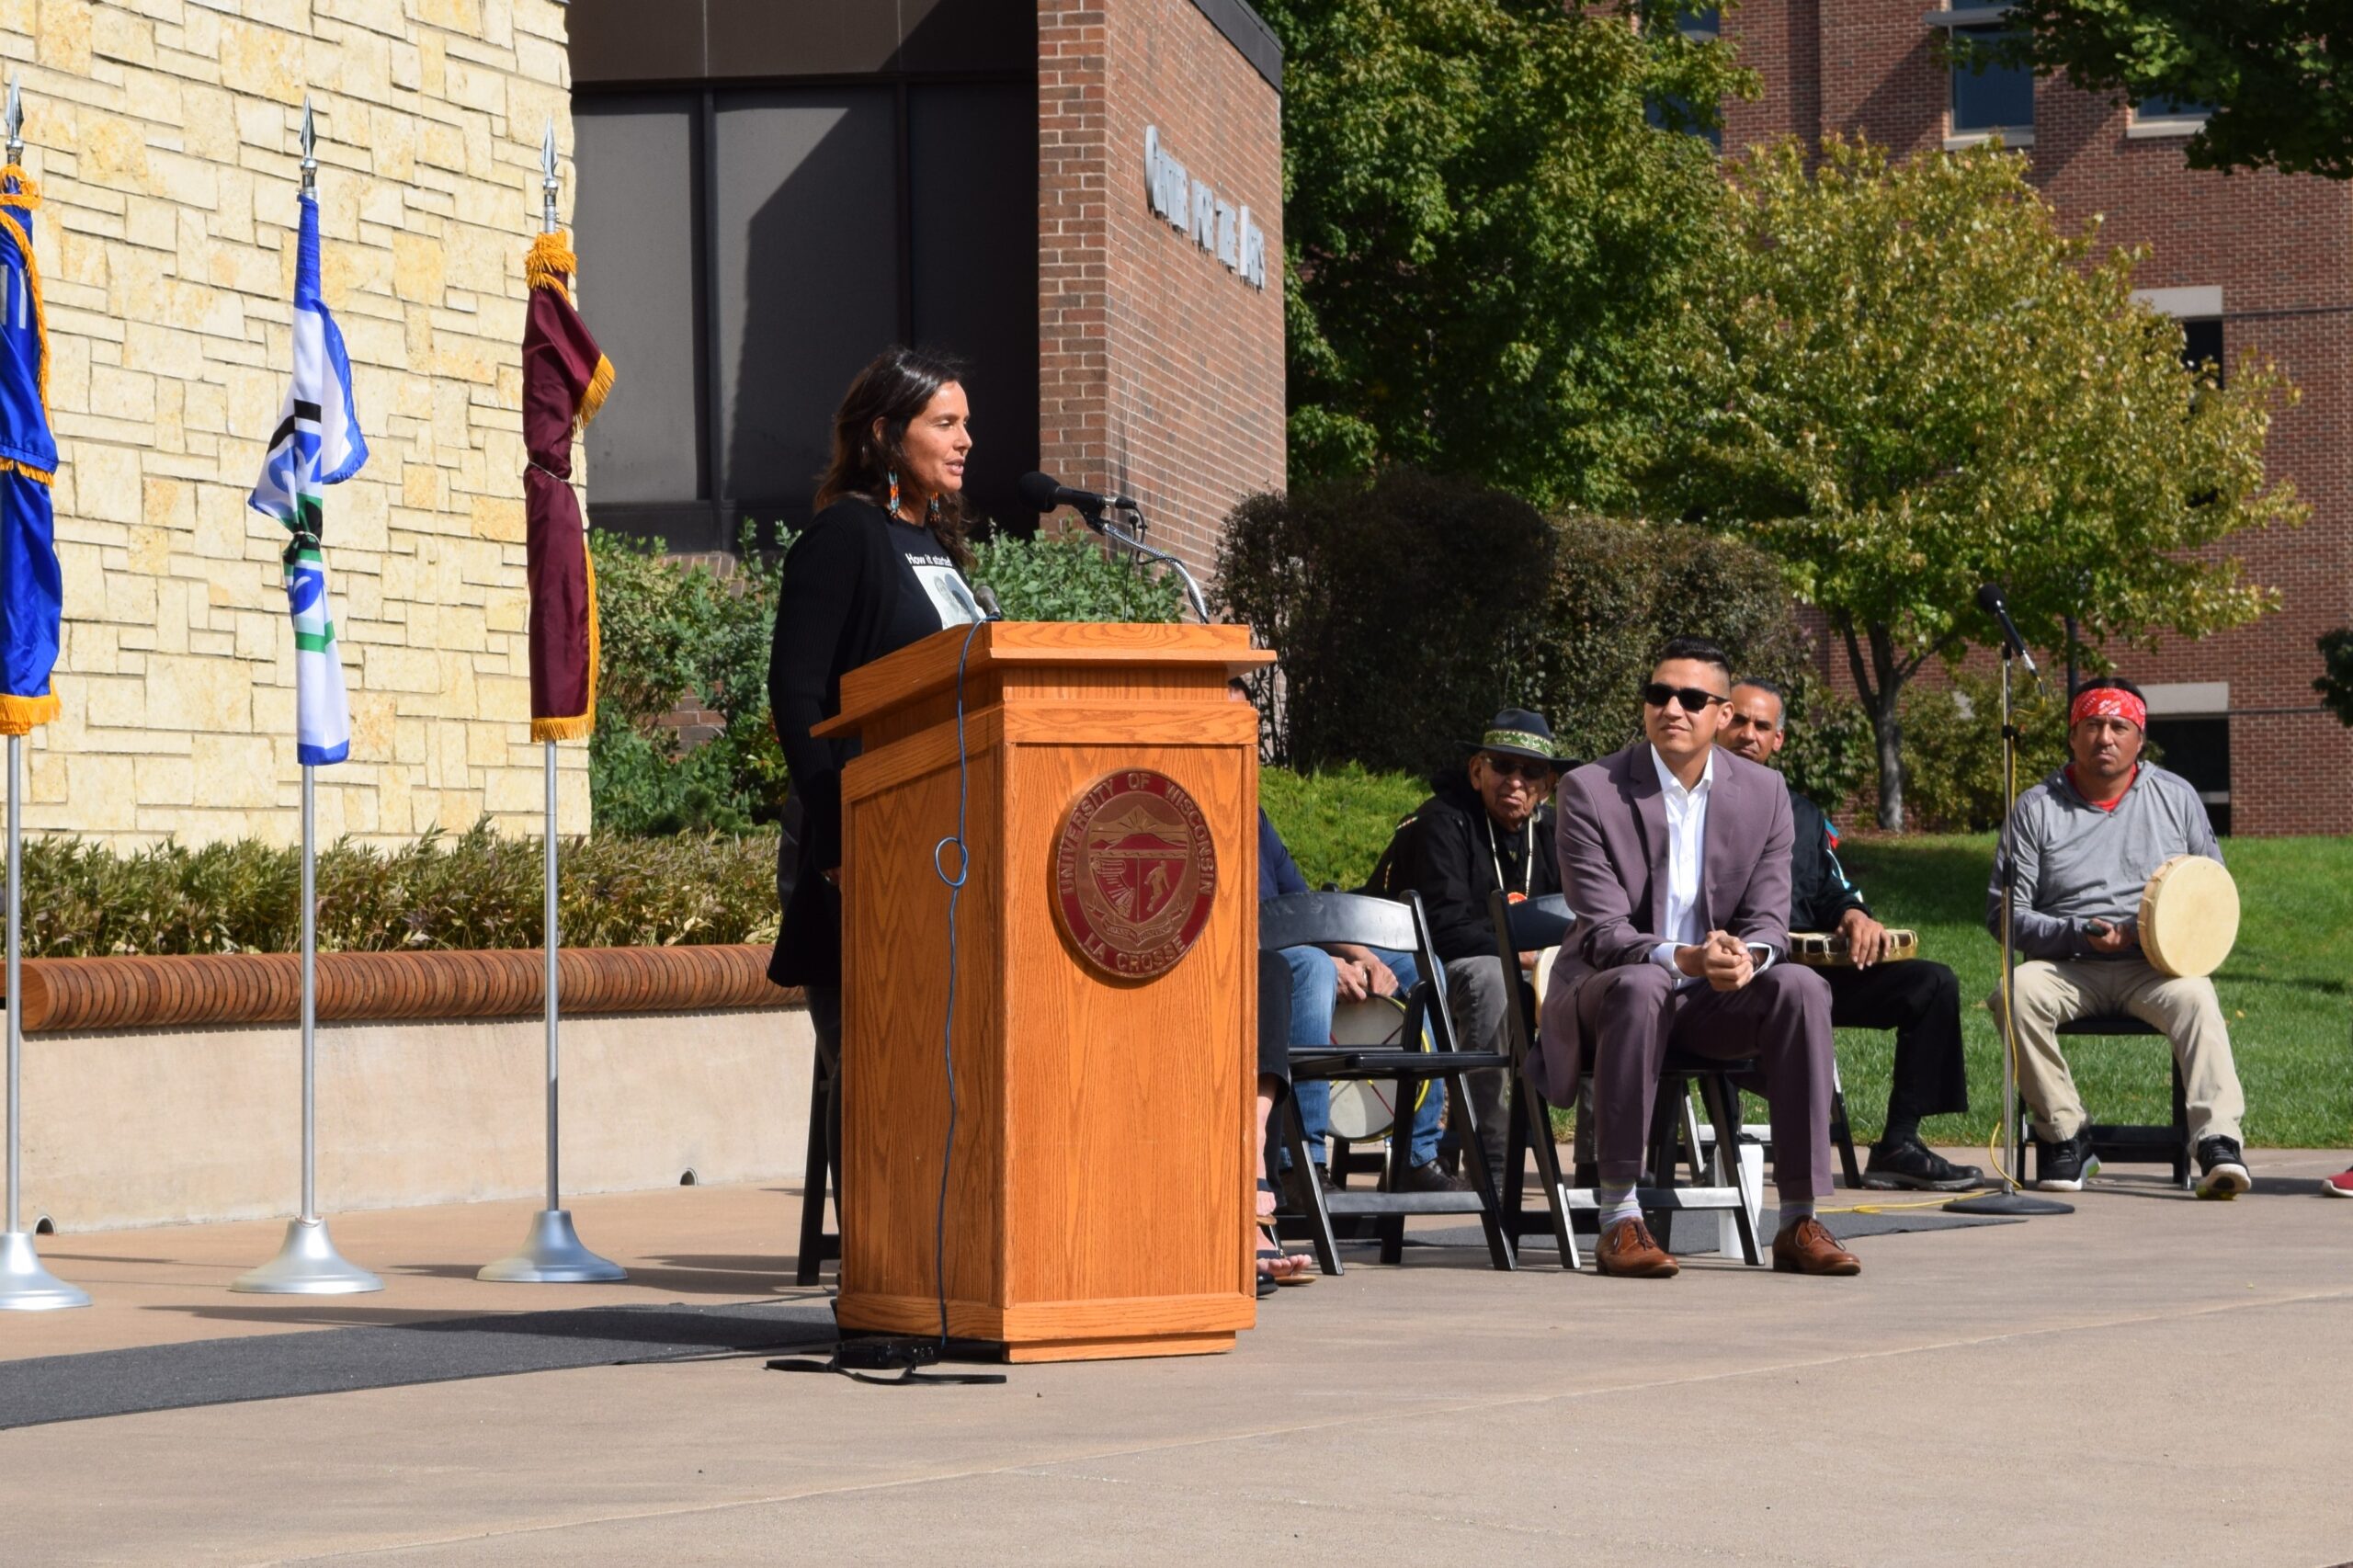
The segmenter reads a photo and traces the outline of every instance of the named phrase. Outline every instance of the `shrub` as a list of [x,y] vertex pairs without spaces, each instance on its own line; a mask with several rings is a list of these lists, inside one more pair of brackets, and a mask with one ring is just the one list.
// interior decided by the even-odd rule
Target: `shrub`
[[[761,549],[747,520],[735,560],[717,570],[706,561],[667,558],[662,540],[640,540],[601,531],[592,534],[602,631],[597,724],[590,752],[593,820],[598,832],[638,835],[736,833],[780,822],[788,787],[787,768],[770,718],[766,685],[776,607],[792,533],[781,530],[774,549]],[[977,545],[974,579],[993,587],[1008,619],[1165,621],[1176,619],[1181,597],[1175,583],[1107,553],[1088,538],[1029,540],[1001,537]],[[663,721],[688,693],[726,720],[722,733],[688,750]]]
[[[1907,687],[1902,701],[1903,746],[1906,773],[1905,802],[1909,825],[1928,832],[1981,831],[1999,826],[2005,812],[1998,676],[1959,674],[1949,686]],[[2018,773],[2018,788],[2022,794],[2067,762],[2065,703],[2054,686],[2021,680],[2013,687],[2014,713],[2021,733]]]
[[[25,848],[25,952],[37,957],[293,951],[300,948],[300,849],[245,840],[191,848],[170,842],[126,854],[76,838],[28,838]],[[339,840],[317,857],[318,943],[325,950],[470,949],[539,946],[542,939],[541,840],[497,835],[485,822],[453,838],[431,832],[414,844],[388,851]],[[559,923],[567,945],[643,946],[769,941],[777,930],[774,835],[679,835],[655,840],[600,835],[559,844]]]
[[1688,527],[1570,513],[1548,522],[1518,501],[1473,484],[1394,470],[1369,486],[1336,483],[1245,500],[1233,515],[1220,559],[1222,602],[1279,654],[1280,678],[1259,676],[1252,690],[1267,721],[1268,760],[1312,770],[1344,761],[1417,775],[1455,763],[1490,714],[1507,704],[1535,708],[1550,720],[1564,757],[1590,761],[1639,735],[1638,695],[1658,642],[1676,633],[1707,636],[1723,646],[1740,672],[1768,676],[1790,689],[1790,717],[1802,734],[1786,765],[1802,790],[1841,801],[1871,766],[1863,714],[1811,674],[1811,654],[1777,562],[1751,545]]
[[2353,726],[2353,625],[2326,631],[2316,642],[2324,661],[2324,675],[2313,681],[2313,689],[2321,696],[2325,706],[2346,725]]
[[1172,622],[1180,619],[1183,593],[1173,574],[1148,572],[1141,559],[1113,554],[1088,535],[1070,534],[1028,540],[1004,534],[974,544],[973,581],[992,588],[1007,620],[1135,622]]
[[1261,676],[1252,693],[1267,717],[1271,759],[1306,769],[1351,760],[1375,770],[1419,773],[1460,756],[1459,747],[1495,710],[1522,699],[1528,683],[1522,674],[1549,571],[1552,536],[1542,518],[1523,501],[1472,483],[1392,469],[1368,483],[1341,481],[1245,499],[1233,512],[1219,553],[1220,603],[1280,655],[1281,681]]
[[[752,548],[748,524],[739,562],[722,574],[702,562],[665,558],[663,540],[636,540],[601,530],[592,533],[601,637],[597,722],[590,746],[592,815],[598,832],[630,834],[738,832],[779,820],[786,789],[782,756],[769,723],[765,685],[780,561]],[[681,750],[676,731],[659,722],[688,692],[726,719],[725,731],[692,750]]]

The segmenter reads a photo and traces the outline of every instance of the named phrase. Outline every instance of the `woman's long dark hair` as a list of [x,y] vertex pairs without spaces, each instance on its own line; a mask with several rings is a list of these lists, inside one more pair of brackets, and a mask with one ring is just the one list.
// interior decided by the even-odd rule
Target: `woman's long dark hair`
[[[831,459],[818,483],[813,508],[819,512],[845,495],[858,494],[883,505],[889,490],[889,473],[905,468],[901,448],[907,429],[944,385],[963,381],[964,369],[957,360],[893,345],[860,370],[848,388],[834,419]],[[929,519],[944,549],[960,569],[970,569],[972,558],[966,540],[968,520],[961,492],[940,495],[938,514]]]

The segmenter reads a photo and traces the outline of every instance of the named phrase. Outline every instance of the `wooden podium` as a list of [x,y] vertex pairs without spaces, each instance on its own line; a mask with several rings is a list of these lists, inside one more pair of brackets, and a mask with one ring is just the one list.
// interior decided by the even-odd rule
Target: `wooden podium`
[[958,825],[958,666],[963,653],[969,877],[960,895],[952,1035],[957,1120],[947,1190],[943,1278],[951,1336],[1002,1345],[1007,1360],[1176,1355],[1229,1349],[1254,1317],[1257,714],[1227,689],[1230,676],[1267,662],[1242,627],[999,622],[946,630],[845,677],[839,715],[816,733],[858,736],[862,749],[844,772],[842,1254],[835,1313],[844,1330],[935,1335],[940,1330],[934,1254],[949,1096],[943,1059]]

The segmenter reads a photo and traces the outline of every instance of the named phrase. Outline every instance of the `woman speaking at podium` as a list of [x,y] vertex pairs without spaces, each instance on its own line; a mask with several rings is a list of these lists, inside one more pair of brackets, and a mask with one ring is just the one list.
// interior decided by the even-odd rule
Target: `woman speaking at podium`
[[[838,714],[843,675],[943,629],[977,620],[981,615],[962,570],[970,564],[961,489],[972,437],[960,366],[946,359],[893,346],[856,376],[834,418],[831,458],[814,496],[815,516],[788,553],[776,619],[768,680],[772,722],[786,757],[801,821],[780,847],[778,884],[785,909],[768,974],[779,985],[805,987],[821,1065],[830,1078],[838,1065],[841,1030],[841,768],[857,744],[813,738],[812,726]],[[829,1147],[839,1168],[838,1093],[829,1106]]]

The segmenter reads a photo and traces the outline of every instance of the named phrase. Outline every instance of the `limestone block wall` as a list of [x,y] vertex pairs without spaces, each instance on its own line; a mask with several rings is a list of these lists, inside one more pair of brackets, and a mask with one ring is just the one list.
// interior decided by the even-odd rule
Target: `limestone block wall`
[[[29,744],[27,827],[131,843],[298,834],[292,636],[279,579],[280,525],[244,505],[289,376],[301,108],[307,90],[317,112],[324,292],[348,345],[369,462],[328,495],[324,540],[354,721],[351,761],[318,774],[321,835],[393,839],[490,815],[515,830],[536,831],[542,802],[539,749],[529,742],[519,349],[526,290],[520,260],[538,222],[539,141],[554,118],[568,216],[572,193],[564,7],[550,0],[0,0],[0,56],[23,83],[28,166],[44,193],[36,245],[49,308],[52,417],[63,459],[54,490],[65,597],[65,645],[55,684],[63,712]],[[560,747],[562,830],[588,826],[585,746]]]

